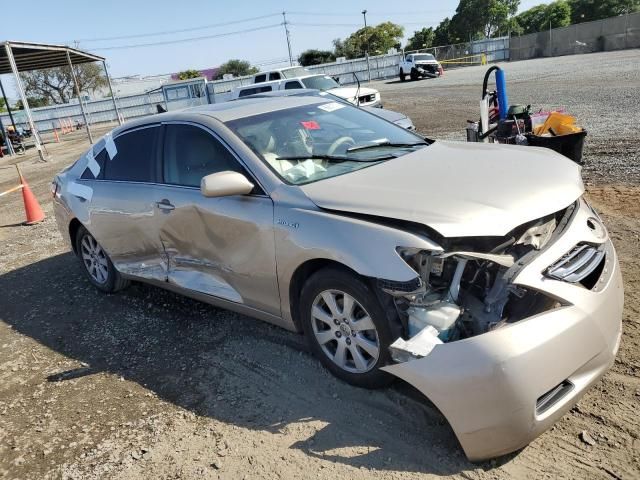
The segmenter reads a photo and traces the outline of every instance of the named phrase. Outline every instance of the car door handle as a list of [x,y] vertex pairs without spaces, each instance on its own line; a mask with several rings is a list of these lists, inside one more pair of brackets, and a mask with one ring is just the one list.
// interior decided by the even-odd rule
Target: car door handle
[[164,199],[163,200],[156,202],[156,206],[160,209],[164,211],[170,211],[175,209],[175,206],[168,201],[170,200]]

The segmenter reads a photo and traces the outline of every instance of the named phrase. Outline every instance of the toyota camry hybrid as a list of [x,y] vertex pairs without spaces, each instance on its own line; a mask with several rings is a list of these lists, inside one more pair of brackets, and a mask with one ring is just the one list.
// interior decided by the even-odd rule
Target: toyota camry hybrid
[[382,387],[398,376],[421,391],[446,416],[467,456],[473,461],[498,456],[523,447],[566,413],[612,364],[620,342],[623,288],[616,252],[601,219],[584,198],[580,167],[553,151],[538,148],[428,140],[358,108],[317,95],[247,99],[137,119],[113,130],[53,180],[56,219],[93,285],[106,293],[122,289],[132,280],[147,282],[305,334],[315,355],[336,376],[358,387]]

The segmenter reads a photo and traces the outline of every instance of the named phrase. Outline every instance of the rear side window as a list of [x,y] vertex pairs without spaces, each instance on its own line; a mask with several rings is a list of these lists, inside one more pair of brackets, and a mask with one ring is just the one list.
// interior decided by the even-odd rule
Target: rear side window
[[285,84],[285,90],[294,89],[299,89],[303,88],[299,81],[290,81]]
[[114,141],[117,149],[117,153],[114,158],[105,161],[105,180],[111,180],[145,182],[156,182],[158,136],[160,131],[159,125],[126,133],[117,137]]
[[256,75],[254,78],[254,83],[258,83],[265,82],[266,80],[266,74],[259,74],[261,75]]
[[87,167],[80,178],[85,179],[104,179],[104,174],[105,164],[107,160],[107,153],[105,148],[99,154],[94,157],[96,161],[100,167],[100,171],[97,177],[94,176],[91,170]]
[[265,92],[272,91],[272,87],[273,86],[269,85],[266,86],[250,88],[240,91],[238,96],[243,97],[253,95],[259,93]]
[[190,125],[176,125],[168,124],[165,129],[164,162],[163,168],[164,174],[164,179],[166,183],[185,186],[200,187],[201,180],[204,176],[214,173],[225,171],[235,171],[247,175],[242,167],[228,149],[212,135],[201,128]]

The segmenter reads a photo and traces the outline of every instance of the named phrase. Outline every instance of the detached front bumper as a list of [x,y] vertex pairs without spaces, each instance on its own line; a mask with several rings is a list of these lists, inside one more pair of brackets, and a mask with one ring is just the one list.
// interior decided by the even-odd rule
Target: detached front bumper
[[[585,203],[582,203],[563,235],[519,272],[512,282],[547,293],[560,300],[563,306],[475,337],[436,346],[430,354],[423,358],[383,368],[415,386],[436,405],[449,421],[469,459],[475,461],[499,456],[523,447],[547,429],[571,408],[582,396],[612,365],[620,343],[623,300],[623,284],[616,254],[609,238],[594,238],[594,232],[587,227],[587,219],[594,215]],[[580,242],[606,243],[606,263],[595,287],[589,290],[581,286],[547,278],[541,272]]]

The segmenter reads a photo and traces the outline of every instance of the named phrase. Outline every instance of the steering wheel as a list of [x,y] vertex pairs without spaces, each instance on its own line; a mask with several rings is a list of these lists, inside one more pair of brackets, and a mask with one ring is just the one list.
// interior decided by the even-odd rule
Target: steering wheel
[[340,137],[331,144],[327,151],[327,155],[333,155],[339,148],[344,146],[348,148],[350,146],[355,146],[355,142],[353,138],[348,136]]

